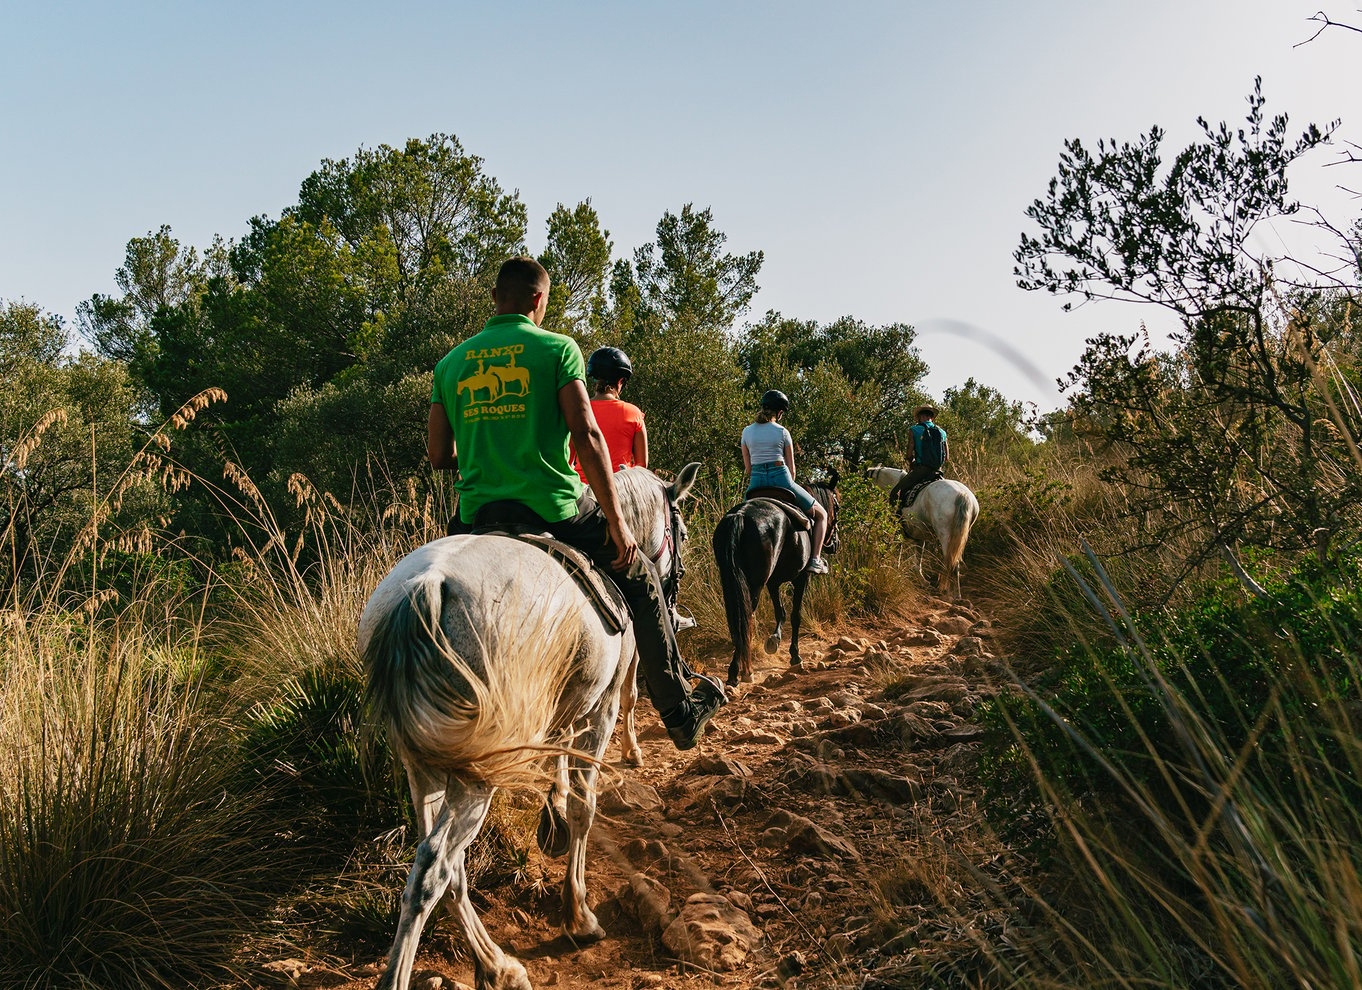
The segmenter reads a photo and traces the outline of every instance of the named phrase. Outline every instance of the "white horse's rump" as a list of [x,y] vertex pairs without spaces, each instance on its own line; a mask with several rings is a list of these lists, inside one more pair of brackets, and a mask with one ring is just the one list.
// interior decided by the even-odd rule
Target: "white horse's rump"
[[536,756],[565,741],[560,712],[591,709],[608,686],[614,670],[594,669],[590,658],[619,650],[621,636],[610,636],[591,611],[580,608],[583,595],[567,572],[543,551],[511,538],[455,536],[433,541],[403,558],[373,594],[360,619],[360,648],[371,669],[369,694],[375,711],[384,715],[390,740],[402,761],[469,779],[496,779],[501,787],[522,784],[520,771],[533,776]]
[[[924,486],[911,505],[901,511],[900,520],[908,534],[923,542],[935,535],[939,544],[943,560],[943,569],[938,581],[938,590],[949,593],[953,582],[956,598],[960,596],[959,569],[965,546],[971,529],[979,513],[978,501],[972,491],[962,483],[948,479],[940,479]],[[866,477],[881,488],[891,491],[906,472],[897,469],[877,465],[866,470]]]
[[[633,681],[636,662],[632,630],[611,634],[569,574],[543,551],[516,540],[494,536],[455,536],[433,541],[404,558],[374,591],[360,620],[359,647],[368,671],[370,708],[386,727],[404,764],[423,837],[402,900],[401,920],[380,986],[407,990],[420,932],[436,904],[442,901],[463,931],[473,955],[478,990],[530,990],[524,968],[491,940],[469,902],[464,872],[464,851],[482,826],[497,786],[538,786],[548,781],[540,757],[570,749],[566,820],[568,867],[563,889],[563,928],[574,940],[592,940],[604,934],[586,902],[585,861],[587,836],[595,810],[595,778],[618,714],[622,685]],[[616,475],[622,507],[644,554],[660,552],[670,520],[668,503],[687,494],[699,464],[684,468],[675,484],[667,485],[642,468]]]

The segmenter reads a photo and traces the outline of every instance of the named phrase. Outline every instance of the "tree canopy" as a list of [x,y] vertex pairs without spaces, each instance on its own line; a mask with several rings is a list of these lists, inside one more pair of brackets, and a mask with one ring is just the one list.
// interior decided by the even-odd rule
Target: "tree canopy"
[[1146,536],[1156,544],[1177,534],[1188,537],[1189,564],[1239,540],[1263,546],[1299,547],[1321,542],[1354,518],[1360,488],[1347,437],[1359,435],[1355,408],[1340,402],[1326,369],[1335,366],[1337,331],[1313,314],[1356,304],[1358,272],[1341,281],[1335,273],[1321,285],[1283,276],[1283,271],[1302,267],[1254,249],[1253,233],[1261,224],[1301,209],[1288,195],[1287,168],[1326,139],[1333,128],[1310,125],[1291,140],[1285,114],[1267,119],[1260,83],[1255,83],[1243,128],[1197,120],[1203,135],[1163,166],[1158,127],[1132,142],[1099,142],[1094,154],[1076,140],[1067,142],[1050,189],[1027,210],[1040,232],[1023,235],[1016,253],[1018,284],[1027,289],[1157,304],[1182,320],[1171,353],[1160,353],[1141,335],[1102,334],[1094,339],[1064,384],[1082,428],[1121,455],[1106,475],[1137,493],[1131,508],[1151,520]]

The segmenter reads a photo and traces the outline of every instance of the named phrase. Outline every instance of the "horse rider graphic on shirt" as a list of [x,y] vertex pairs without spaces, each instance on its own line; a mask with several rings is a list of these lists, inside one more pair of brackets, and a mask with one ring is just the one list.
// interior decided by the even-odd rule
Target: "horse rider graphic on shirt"
[[[458,392],[468,392],[469,403],[463,410],[464,417],[472,422],[486,418],[509,419],[525,419],[526,409],[524,403],[504,404],[505,398],[524,398],[530,394],[530,375],[526,368],[517,366],[515,351],[524,349],[521,344],[487,351],[469,351],[465,356],[467,361],[477,360],[477,370],[458,382]],[[518,387],[515,393],[508,392],[508,386],[514,383]],[[478,392],[487,391],[487,398],[480,401]]]

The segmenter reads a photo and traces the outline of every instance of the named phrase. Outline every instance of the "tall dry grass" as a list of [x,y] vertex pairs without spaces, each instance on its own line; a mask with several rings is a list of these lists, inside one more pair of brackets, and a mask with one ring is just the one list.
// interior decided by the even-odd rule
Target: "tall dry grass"
[[93,611],[44,610],[0,613],[0,857],[0,986],[180,987],[231,976],[241,940],[257,928],[273,878],[266,856],[274,826],[234,784],[231,734],[198,678],[182,679],[165,657],[196,649],[194,643],[166,642],[136,620],[96,623]]
[[[381,734],[365,731],[363,707],[364,678],[355,650],[356,619],[370,591],[403,553],[444,531],[448,490],[391,484],[379,471],[369,476],[365,493],[345,505],[296,476],[288,485],[296,500],[287,522],[278,518],[251,479],[228,463],[221,480],[191,476],[174,462],[169,437],[216,397],[198,397],[150,438],[121,474],[88,495],[93,515],[67,547],[28,564],[31,580],[13,586],[0,618],[0,959],[0,986],[117,988],[208,985],[238,976],[257,940],[318,939],[336,931],[388,940],[404,876],[393,864],[409,857],[415,837],[399,772]],[[145,520],[129,531],[111,522],[120,495],[134,484],[158,486],[172,496],[191,486],[237,533],[234,559],[209,561]],[[502,805],[469,859],[473,881],[538,883],[543,877],[525,853],[526,811]],[[41,434],[20,452],[40,459]]]

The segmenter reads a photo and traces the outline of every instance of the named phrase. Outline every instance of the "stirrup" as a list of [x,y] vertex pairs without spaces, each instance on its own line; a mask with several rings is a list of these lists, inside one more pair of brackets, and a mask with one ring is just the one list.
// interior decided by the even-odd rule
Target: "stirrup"
[[679,632],[693,628],[697,625],[697,621],[692,615],[688,614],[682,615],[678,608],[674,607],[671,611],[673,622],[674,631]]

